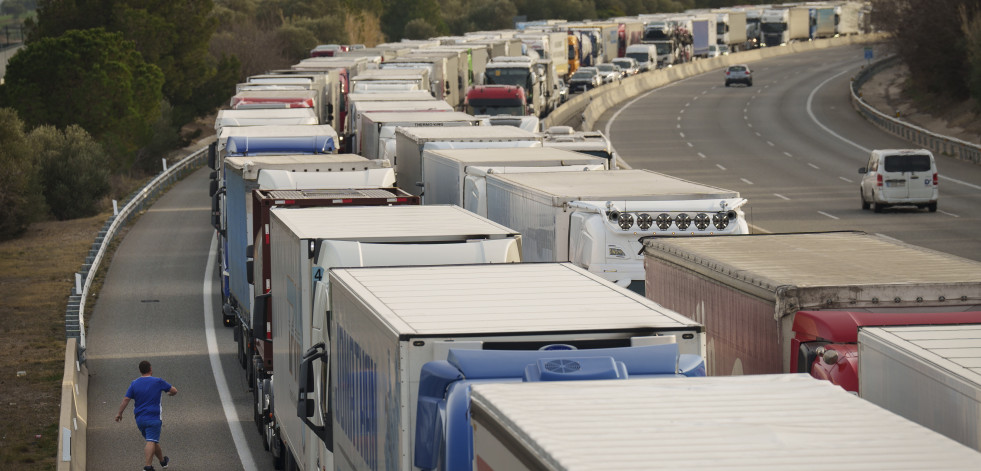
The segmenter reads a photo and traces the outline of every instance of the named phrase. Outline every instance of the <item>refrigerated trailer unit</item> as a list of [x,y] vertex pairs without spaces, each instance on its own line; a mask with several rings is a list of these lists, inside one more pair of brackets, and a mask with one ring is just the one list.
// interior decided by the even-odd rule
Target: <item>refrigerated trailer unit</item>
[[694,237],[748,233],[748,227],[741,210],[746,201],[735,191],[705,185],[646,170],[609,170],[609,171],[490,174],[486,176],[486,204],[488,218],[524,233],[523,256],[525,261],[571,262],[618,284],[643,292],[644,276],[641,237],[656,235],[681,235]]
[[793,325],[799,311],[860,311],[876,313],[937,313],[981,310],[981,262],[975,261],[862,232],[814,233],[745,235],[721,238],[660,238],[645,240],[646,294],[650,299],[705,324],[709,338],[708,370],[710,375],[779,373],[796,371],[791,359],[795,352],[807,359],[810,348],[794,336]]
[[428,149],[423,152],[423,191],[425,204],[454,204],[486,217],[486,174],[531,172],[536,171],[569,171],[608,170],[609,160],[560,149],[532,147],[528,148],[496,149]]
[[298,108],[294,109],[243,109],[237,110],[231,109],[219,110],[215,122],[215,128],[216,134],[220,134],[222,129],[226,127],[267,125],[315,125],[320,124],[314,110],[310,108]]
[[[471,407],[474,441],[474,469],[510,470],[670,469],[675,470],[710,469],[771,470],[845,468],[853,470],[965,470],[977,469],[980,453],[824,382],[802,375],[756,375],[741,377],[676,378],[580,382],[574,387],[558,382],[473,385]],[[834,424],[833,430],[814,430],[814,424]]]
[[[413,469],[443,453],[439,435],[452,432],[457,445],[467,446],[466,430],[444,429],[440,412],[446,403],[440,390],[461,377],[440,374],[461,367],[469,380],[521,381],[523,374],[513,375],[517,363],[523,373],[549,361],[564,362],[577,358],[593,367],[592,361],[612,363],[619,352],[638,351],[637,374],[657,368],[644,362],[659,363],[661,375],[678,375],[678,362],[693,368],[688,374],[699,374],[704,345],[700,325],[570,264],[521,264],[346,269],[329,271],[331,303],[329,331],[321,330],[322,349],[307,352],[306,372],[316,379],[300,395],[315,400],[307,409],[315,426],[332,427],[335,469]],[[333,415],[318,405],[324,387],[329,387]],[[322,361],[330,362],[330,378],[317,377]],[[537,371],[544,380],[555,379],[553,371]],[[465,419],[465,411],[455,410],[453,416]],[[463,386],[455,397],[466,399]],[[328,359],[322,357],[323,348],[330,352]],[[453,464],[446,469],[461,469]]]
[[399,166],[397,181],[400,187],[413,194],[422,195],[424,184],[423,178],[424,170],[423,154],[427,150],[450,149],[496,149],[496,153],[507,153],[511,149],[541,147],[541,139],[535,133],[510,126],[474,126],[463,129],[451,127],[420,127],[409,126],[397,128],[395,134],[395,153]]
[[[520,262],[520,236],[517,232],[454,206],[406,206],[384,206],[300,208],[274,208],[270,210],[271,291],[274,376],[262,379],[258,390],[255,415],[261,422],[259,426],[275,457],[281,460],[299,459],[295,464],[303,470],[321,469],[315,465],[324,437],[305,426],[297,415],[297,391],[300,384],[299,369],[301,356],[326,334],[331,298],[326,271],[340,267],[392,266],[442,264],[501,263]],[[328,459],[320,456],[322,464]]]
[[862,328],[858,333],[860,389],[862,398],[933,430],[976,450],[981,451],[981,324],[963,324],[955,326],[899,326]]

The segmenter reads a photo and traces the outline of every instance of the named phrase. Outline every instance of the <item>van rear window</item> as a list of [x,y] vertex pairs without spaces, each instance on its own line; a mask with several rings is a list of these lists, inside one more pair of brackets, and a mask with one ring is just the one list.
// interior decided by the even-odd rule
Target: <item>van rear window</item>
[[894,155],[885,157],[885,172],[916,172],[929,171],[931,167],[930,155],[918,155],[912,154],[910,155]]

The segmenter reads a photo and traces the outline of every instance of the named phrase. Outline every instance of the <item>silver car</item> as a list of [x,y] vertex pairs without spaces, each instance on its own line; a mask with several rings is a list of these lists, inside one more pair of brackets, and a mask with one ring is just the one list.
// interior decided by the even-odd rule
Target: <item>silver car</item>
[[739,64],[735,65],[732,65],[727,68],[725,72],[725,86],[728,87],[733,83],[741,83],[751,87],[753,82],[750,68],[744,64]]
[[617,58],[612,61],[612,63],[620,67],[623,77],[628,77],[639,73],[639,65],[636,59],[628,57],[623,57],[621,58]]
[[604,63],[596,65],[596,69],[598,70],[604,84],[616,81],[622,78],[622,73],[619,67],[613,63]]

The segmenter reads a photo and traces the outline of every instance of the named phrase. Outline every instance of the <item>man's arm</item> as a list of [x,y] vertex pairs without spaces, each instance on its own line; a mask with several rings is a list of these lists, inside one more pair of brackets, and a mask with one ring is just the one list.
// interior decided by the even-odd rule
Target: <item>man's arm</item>
[[176,395],[178,391],[176,387],[172,386],[171,387],[167,392],[168,395],[170,396],[174,396]]
[[130,401],[130,397],[124,397],[121,404],[118,412],[115,418],[116,423],[117,422],[121,421],[123,411],[125,410],[128,405]]

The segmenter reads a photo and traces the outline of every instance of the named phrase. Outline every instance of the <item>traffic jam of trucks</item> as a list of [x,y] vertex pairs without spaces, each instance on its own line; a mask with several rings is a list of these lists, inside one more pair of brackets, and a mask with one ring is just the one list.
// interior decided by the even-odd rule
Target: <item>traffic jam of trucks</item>
[[[228,325],[250,394],[254,424],[276,469],[311,471],[343,469],[468,470],[646,468],[653,462],[670,469],[740,466],[749,469],[786,469],[789,463],[826,458],[826,448],[854,469],[912,468],[975,469],[980,461],[981,263],[860,232],[752,234],[745,214],[751,202],[734,191],[627,166],[603,132],[539,124],[562,104],[561,86],[578,69],[630,56],[645,73],[715,54],[860,32],[862,4],[839,2],[718,9],[579,22],[544,20],[518,23],[516,29],[358,47],[324,45],[290,68],[249,77],[214,121],[217,137],[209,152],[211,211],[218,249],[223,324]],[[792,433],[801,422],[836,424],[832,434]],[[664,429],[645,426],[665,419],[674,425]]]

